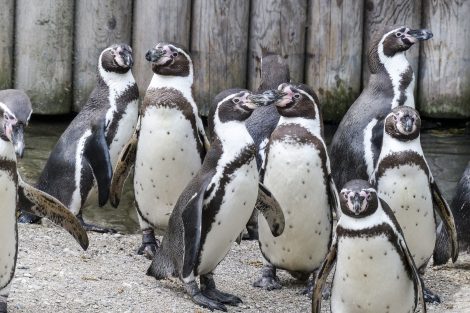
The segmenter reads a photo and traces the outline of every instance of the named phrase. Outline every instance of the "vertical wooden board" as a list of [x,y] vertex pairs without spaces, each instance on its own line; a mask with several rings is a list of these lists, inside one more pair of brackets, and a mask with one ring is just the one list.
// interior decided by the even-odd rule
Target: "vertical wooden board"
[[423,25],[434,33],[434,37],[423,45],[420,58],[419,87],[420,112],[425,116],[441,118],[445,117],[456,118],[470,118],[470,112],[470,0],[436,0],[434,1],[424,1],[423,8]]
[[142,96],[145,92],[152,77],[151,65],[145,60],[145,53],[151,48],[155,46],[157,42],[168,41],[177,43],[189,49],[191,5],[191,1],[183,0],[136,0],[134,5],[133,28],[133,47],[135,63],[133,72]]
[[253,90],[257,89],[260,83],[260,70],[262,51],[262,47],[267,49],[272,52],[277,53],[287,59],[290,70],[291,79],[296,82],[302,82],[304,77],[305,41],[305,31],[307,16],[307,0],[294,0],[290,1],[274,0],[252,0],[250,22],[250,32],[248,66],[248,87]]
[[73,23],[74,0],[45,0],[41,1],[31,0],[17,0],[16,18],[15,65],[15,88],[20,88],[25,90],[31,98],[35,114],[62,114],[70,112],[71,107],[72,93],[71,87],[72,83]]
[[235,87],[246,87],[246,73],[248,38],[248,32],[250,4],[250,0],[230,0],[226,1],[210,0],[194,0],[192,14],[192,27],[191,50],[195,70],[194,83],[196,99],[201,115],[207,115],[212,99],[216,94],[225,89]]
[[111,45],[122,43],[131,44],[132,20],[132,0],[77,0],[75,8],[74,61],[73,81],[74,111],[79,111],[86,102],[96,83],[98,58],[102,50]]
[[363,9],[364,1],[341,1],[319,0],[309,2],[306,53],[306,75],[305,80],[308,85],[312,86],[319,96],[324,119],[330,121],[339,121],[360,93],[362,64]]
[[14,21],[14,0],[0,0],[0,71],[0,89],[7,89],[12,87],[13,59]]
[[[367,55],[372,39],[376,32],[381,32],[386,26],[407,26],[415,29],[421,27],[421,1],[411,0],[398,0],[394,1],[388,0],[365,0],[364,36],[363,63],[363,86],[367,85],[370,73],[367,60]],[[412,67],[416,76],[418,68],[419,50],[417,44],[406,52],[406,56]]]

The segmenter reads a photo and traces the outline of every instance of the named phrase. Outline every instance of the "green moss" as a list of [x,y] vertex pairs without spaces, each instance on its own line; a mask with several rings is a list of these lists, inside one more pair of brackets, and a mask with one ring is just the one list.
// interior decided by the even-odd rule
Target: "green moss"
[[336,87],[325,91],[323,88],[319,88],[318,92],[319,94],[323,117],[324,121],[330,121],[339,122],[350,106],[355,100],[358,96],[360,92],[352,90],[352,87],[346,85],[344,81],[338,78],[336,82]]
[[72,104],[72,93],[70,88],[65,88],[61,89],[57,89],[55,92],[51,92],[47,94],[40,91],[28,91],[33,105],[33,109],[35,114],[44,114],[51,115],[62,114],[66,114],[71,112]]
[[436,118],[470,118],[470,85],[462,94],[462,96],[456,96],[444,95],[428,99],[423,99],[419,106],[419,110],[422,116]]
[[12,82],[10,73],[7,71],[0,71],[0,90],[12,88]]

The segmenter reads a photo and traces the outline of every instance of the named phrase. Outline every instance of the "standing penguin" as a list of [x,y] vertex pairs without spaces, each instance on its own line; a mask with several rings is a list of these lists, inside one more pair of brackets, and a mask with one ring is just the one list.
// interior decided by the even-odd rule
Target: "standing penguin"
[[373,40],[369,49],[368,58],[369,68],[371,73],[368,85],[362,92],[358,99],[353,103],[343,118],[332,140],[330,151],[331,162],[335,165],[333,169],[333,177],[337,186],[341,186],[350,180],[359,178],[368,180],[374,169],[382,144],[383,118],[394,108],[401,105],[415,107],[413,92],[415,80],[413,71],[404,54],[410,48],[418,41],[432,38],[432,32],[423,29],[413,30],[407,27],[399,27],[392,29],[388,29]]
[[48,218],[68,231],[79,243],[85,251],[88,246],[88,239],[87,234],[73,214],[56,199],[47,194],[36,189],[25,183],[18,174],[14,146],[12,143],[14,128],[18,119],[8,111],[4,111],[2,126],[0,130],[0,199],[2,199],[2,205],[0,213],[0,313],[7,313],[7,299],[14,275],[16,264],[18,248],[18,234],[16,216],[18,200],[18,194],[32,203],[31,209],[34,214]]
[[24,128],[28,125],[32,112],[32,106],[29,98],[23,90],[8,89],[0,91],[0,110],[4,112],[8,112],[8,114],[16,119],[16,122],[12,121],[13,132],[12,135],[12,141],[14,145],[17,156],[21,158],[23,157],[25,145],[24,142]]
[[[458,253],[457,234],[451,210],[442,196],[435,182],[428,165],[424,157],[420,142],[420,129],[421,121],[417,111],[409,107],[402,106],[394,109],[385,119],[384,131],[382,148],[375,171],[370,180],[375,186],[380,197],[390,205],[403,231],[409,249],[412,255],[417,268],[423,273],[435,247],[436,235],[436,223],[434,211],[434,204],[446,227],[447,232],[451,235],[451,253],[453,262],[457,260]],[[425,299],[429,302],[440,302],[439,297],[425,288]]]
[[260,287],[269,290],[282,288],[276,275],[276,268],[286,269],[296,278],[308,279],[309,275],[319,268],[328,252],[331,241],[332,229],[332,211],[336,210],[338,198],[336,187],[332,179],[329,160],[325,143],[322,137],[322,123],[317,96],[310,87],[303,85],[281,84],[278,89],[286,94],[282,99],[275,103],[281,117],[277,126],[272,133],[268,144],[265,162],[261,171],[261,180],[279,202],[285,217],[286,228],[282,235],[276,238],[272,235],[266,220],[260,216],[258,220],[259,230],[259,245],[265,261],[262,271],[262,276],[254,283],[254,287]]
[[379,198],[376,191],[367,181],[359,180],[354,180],[347,183],[340,193],[340,204],[342,213],[336,228],[336,233],[329,253],[318,274],[312,299],[312,313],[320,313],[323,286],[331,269],[336,261],[336,268],[332,282],[331,299],[331,313],[361,312],[366,313],[386,312],[393,313],[407,313],[415,311],[419,300],[422,308],[421,312],[426,312],[426,308],[423,298],[422,284],[412,257],[407,247],[400,227],[386,202]]
[[[171,215],[168,227],[147,274],[160,280],[170,276],[179,277],[184,284],[186,291],[197,304],[210,309],[226,311],[225,304],[236,305],[242,302],[238,297],[218,291],[216,288],[212,273],[229,251],[232,243],[240,233],[251,215],[257,199],[261,203],[257,206],[263,209],[274,235],[282,233],[284,226],[284,218],[280,209],[265,188],[258,188],[259,178],[255,158],[256,148],[252,139],[245,126],[245,121],[262,102],[252,102],[249,91],[237,89],[223,92],[216,96],[209,118],[209,126],[213,135],[212,144],[202,166],[181,194]],[[200,290],[195,279],[200,276],[201,288]]]
[[[98,82],[85,105],[61,136],[51,153],[37,183],[37,188],[46,192],[56,197],[81,219],[81,210],[89,197],[89,202],[93,202],[96,192],[94,187],[96,181],[98,189],[99,205],[103,206],[107,202],[112,172],[112,165],[116,163],[120,151],[132,136],[138,117],[138,89],[131,71],[133,63],[132,50],[128,45],[120,44],[106,48],[101,54],[98,61]],[[85,229],[100,232],[110,231],[108,229],[84,223]],[[29,218],[25,216],[20,221],[29,222]]]
[[140,128],[124,150],[116,169],[111,188],[111,205],[118,206],[123,184],[131,166],[135,164],[134,179],[135,203],[143,236],[142,245],[138,250],[138,254],[145,254],[148,258],[152,258],[158,246],[154,233],[154,227],[165,228],[168,224],[168,220],[179,196],[187,184],[194,176],[200,168],[209,145],[204,130],[192,92],[194,70],[192,61],[188,53],[182,48],[174,44],[158,43],[154,49],[150,49],[146,55],[146,59],[152,63],[152,70],[154,74],[146,93],[142,106]]

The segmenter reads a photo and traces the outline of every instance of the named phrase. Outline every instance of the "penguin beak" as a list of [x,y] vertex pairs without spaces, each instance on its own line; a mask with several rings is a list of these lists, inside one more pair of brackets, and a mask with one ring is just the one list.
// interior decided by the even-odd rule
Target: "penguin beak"
[[123,57],[124,58],[124,62],[127,67],[132,67],[134,63],[133,60],[132,53],[130,52],[126,52]]
[[407,133],[411,133],[413,128],[413,121],[411,117],[407,116],[405,118],[404,129]]
[[353,211],[355,215],[359,215],[361,210],[361,201],[359,193],[356,193],[353,198]]
[[15,153],[16,153],[18,157],[23,158],[25,146],[24,141],[24,126],[22,123],[18,123],[12,127],[12,135],[10,139],[13,143],[15,148]]
[[433,37],[433,33],[430,31],[426,29],[418,29],[416,30],[409,30],[407,34],[408,39],[410,40],[414,43],[418,41],[421,41],[430,39]]
[[164,51],[160,49],[151,49],[149,50],[148,50],[145,56],[146,60],[150,62],[156,62],[164,55]]
[[253,102],[257,107],[270,105],[277,102],[283,98],[286,94],[285,92],[278,90],[268,90],[261,94],[253,94],[248,96],[248,99],[252,102]]
[[160,48],[159,47],[158,45],[156,49],[150,49],[146,54],[146,58],[148,61],[160,66],[167,66],[173,63],[174,59],[179,55],[178,51],[170,45],[166,45]]

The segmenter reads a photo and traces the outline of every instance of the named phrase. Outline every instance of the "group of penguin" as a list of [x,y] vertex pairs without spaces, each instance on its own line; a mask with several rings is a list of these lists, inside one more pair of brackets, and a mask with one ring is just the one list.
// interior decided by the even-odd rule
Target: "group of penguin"
[[[254,286],[269,290],[282,288],[275,270],[287,270],[294,278],[307,282],[306,293],[312,293],[312,312],[319,313],[322,297],[331,296],[331,312],[415,312],[420,302],[421,312],[426,312],[425,302],[439,302],[439,297],[424,287],[421,277],[434,251],[445,263],[449,257],[455,262],[458,255],[457,233],[452,212],[438,189],[422,151],[420,140],[420,117],[414,106],[414,73],[404,54],[415,42],[432,38],[432,32],[396,26],[379,33],[371,45],[367,58],[371,74],[368,85],[343,118],[328,150],[323,135],[323,124],[318,97],[309,86],[290,82],[289,70],[284,58],[274,54],[265,54],[261,61],[261,85],[256,92],[236,88],[223,91],[214,98],[205,129],[193,96],[194,69],[190,54],[177,44],[160,42],[145,55],[154,74],[140,107],[138,87],[132,74],[133,58],[131,47],[124,44],[109,46],[99,55],[97,84],[86,104],[57,142],[34,188],[23,182],[17,173],[15,152],[21,157],[24,149],[23,130],[31,116],[31,105],[26,95],[18,90],[0,91],[0,106],[4,113],[0,147],[0,189],[6,206],[0,211],[0,238],[6,243],[0,250],[0,312],[6,312],[6,301],[16,262],[17,244],[16,210],[18,205],[23,212],[19,221],[33,222],[45,216],[63,227],[86,249],[89,243],[85,230],[108,231],[102,227],[85,223],[80,214],[86,203],[119,205],[122,189],[128,176],[132,176],[136,208],[142,233],[142,243],[137,252],[153,260],[146,274],[161,279],[171,276],[179,278],[194,302],[211,310],[227,311],[226,305],[238,305],[243,300],[216,288],[213,272],[229,251],[234,241],[239,242],[246,226],[251,235],[257,236],[265,263]],[[442,231],[449,237],[435,252],[436,224],[435,210],[440,214]],[[331,291],[324,286],[329,273],[336,263]],[[154,235],[155,228],[165,228],[161,243]],[[468,205],[469,191],[462,191],[462,208]]]

